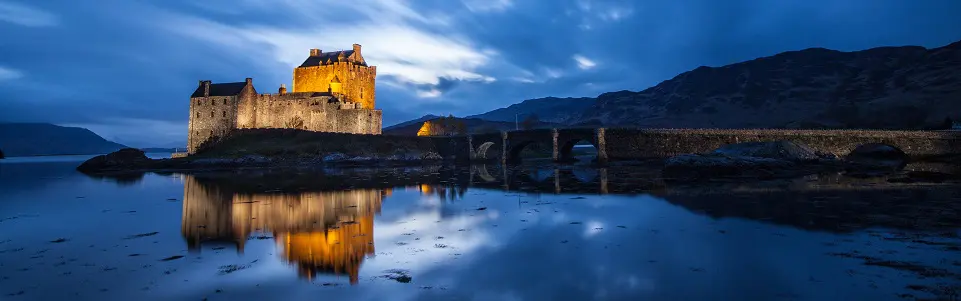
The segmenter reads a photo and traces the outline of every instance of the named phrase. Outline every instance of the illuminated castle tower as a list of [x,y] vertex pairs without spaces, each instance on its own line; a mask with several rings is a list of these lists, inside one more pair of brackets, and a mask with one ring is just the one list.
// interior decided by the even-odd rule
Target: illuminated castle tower
[[323,52],[319,49],[311,49],[309,57],[298,67],[293,70],[293,92],[326,92],[344,95],[348,101],[359,103],[363,109],[375,109],[375,88],[376,66],[368,66],[362,55],[360,44],[353,44],[352,50],[328,52]]

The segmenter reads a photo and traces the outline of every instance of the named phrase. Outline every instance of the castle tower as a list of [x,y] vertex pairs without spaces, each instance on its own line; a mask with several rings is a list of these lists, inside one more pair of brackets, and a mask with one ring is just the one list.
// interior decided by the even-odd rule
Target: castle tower
[[355,43],[351,50],[323,52],[319,49],[310,49],[308,58],[298,67],[294,69],[293,76],[292,92],[321,92],[340,93],[344,95],[347,101],[358,103],[362,109],[375,109],[375,88],[376,66],[368,66],[361,53],[361,45]]

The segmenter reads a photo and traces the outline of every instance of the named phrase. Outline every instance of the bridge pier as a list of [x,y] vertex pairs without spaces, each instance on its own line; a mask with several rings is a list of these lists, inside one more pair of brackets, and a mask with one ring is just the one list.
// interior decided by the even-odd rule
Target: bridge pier
[[596,149],[597,153],[596,162],[599,164],[606,164],[608,161],[608,157],[606,149],[607,149],[606,144],[606,136],[605,138],[606,128],[597,128],[595,132],[596,138],[595,137],[596,145]]
[[558,140],[559,134],[558,129],[554,128],[551,129],[552,141],[552,159],[555,163],[559,161],[559,149]]

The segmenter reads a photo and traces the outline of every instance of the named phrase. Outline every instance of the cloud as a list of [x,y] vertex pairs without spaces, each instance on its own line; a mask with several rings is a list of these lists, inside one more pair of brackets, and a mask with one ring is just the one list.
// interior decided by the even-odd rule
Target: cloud
[[463,0],[462,2],[470,11],[479,13],[486,12],[500,12],[505,10],[513,6],[513,0]]
[[[312,10],[313,2],[286,0],[275,6],[288,10],[296,19],[286,24],[263,25],[254,23],[229,25],[189,15],[168,15],[171,20],[158,26],[170,29],[177,33],[212,43],[253,56],[266,56],[289,67],[298,66],[306,58],[308,49],[319,48],[325,51],[347,49],[356,43],[362,45],[362,52],[369,65],[376,65],[379,79],[393,81],[397,84],[410,86],[439,85],[442,79],[491,83],[497,79],[477,71],[491,62],[491,57],[497,55],[496,51],[475,46],[470,39],[454,31],[445,31],[439,26],[450,22],[446,18],[417,11],[406,5],[406,1],[394,0],[368,1],[344,6],[338,1],[329,1],[324,3],[339,7]],[[428,89],[420,91],[412,89],[413,94],[423,97],[435,97],[444,89]],[[337,20],[337,15],[357,15],[354,20]],[[195,28],[205,28],[201,32]]]
[[608,10],[599,14],[598,16],[601,20],[611,22],[615,22],[621,20],[630,16],[633,14],[633,10],[629,8],[612,8]]
[[0,2],[0,21],[4,21],[22,26],[33,27],[39,27],[54,26],[59,23],[58,17],[50,13],[34,8],[20,4],[9,2]]
[[23,73],[20,71],[13,69],[0,66],[0,81],[17,79],[23,77]]
[[592,68],[596,66],[595,62],[581,55],[574,55],[573,58],[577,63],[579,68],[583,70],[591,69]]

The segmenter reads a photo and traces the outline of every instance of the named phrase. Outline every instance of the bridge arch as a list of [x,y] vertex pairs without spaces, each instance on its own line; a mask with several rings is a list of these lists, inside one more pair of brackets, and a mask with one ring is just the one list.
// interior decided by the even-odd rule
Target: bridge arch
[[[480,145],[476,148],[475,155],[476,159],[478,159],[483,160],[488,159],[488,152],[495,143],[493,142],[485,142]],[[495,151],[496,153],[496,149],[495,147]]]
[[558,154],[557,161],[565,162],[574,161],[577,159],[574,156],[574,149],[580,142],[585,142],[593,147],[595,151],[598,149],[597,145],[598,144],[591,139],[579,138],[573,138],[566,141],[558,141]]
[[512,142],[507,152],[507,157],[505,161],[509,163],[519,163],[522,161],[523,155],[525,151],[532,152],[545,152],[549,150],[553,151],[552,150],[551,145],[543,141],[531,140],[526,140],[516,143]]

